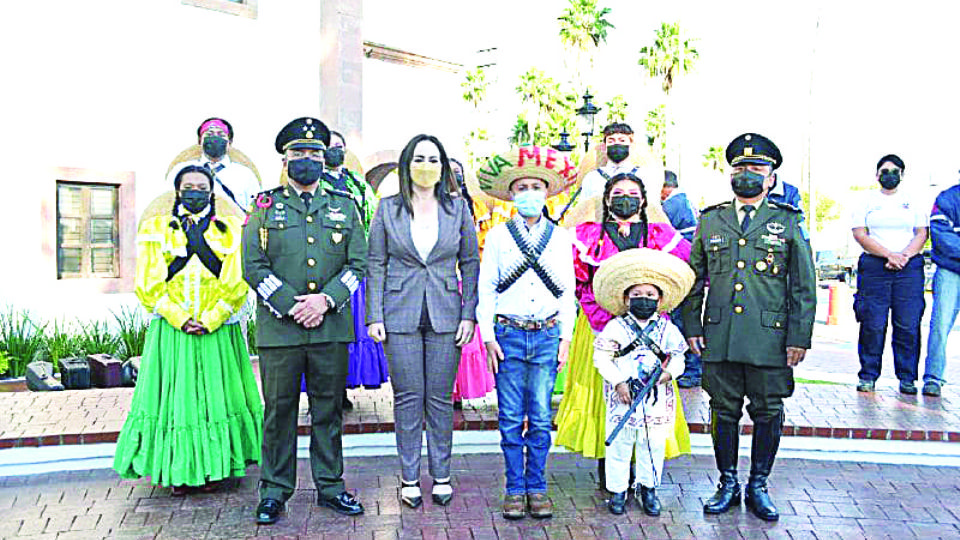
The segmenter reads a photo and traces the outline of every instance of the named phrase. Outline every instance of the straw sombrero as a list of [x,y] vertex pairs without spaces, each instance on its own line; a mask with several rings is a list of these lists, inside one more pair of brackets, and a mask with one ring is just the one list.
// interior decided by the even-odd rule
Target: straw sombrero
[[513,201],[510,186],[516,180],[522,178],[532,178],[543,180],[547,185],[547,197],[555,196],[569,187],[576,179],[576,169],[566,155],[552,148],[529,145],[511,149],[507,152],[492,156],[477,172],[479,188],[492,197],[506,201]]
[[618,253],[602,262],[594,277],[593,288],[596,299],[603,309],[615,315],[622,315],[628,310],[623,296],[629,288],[638,284],[649,283],[658,286],[663,294],[658,312],[669,312],[675,309],[683,300],[693,285],[695,278],[694,272],[685,261],[669,253],[646,248],[634,248]]
[[[171,171],[178,165],[184,162],[191,161],[196,161],[200,159],[202,155],[201,146],[198,144],[194,144],[189,147],[178,154],[170,163],[166,174],[169,176]],[[257,168],[250,159],[244,153],[232,146],[227,151],[228,158],[233,162],[238,163],[250,169],[254,174],[258,183],[262,188],[262,180]]]

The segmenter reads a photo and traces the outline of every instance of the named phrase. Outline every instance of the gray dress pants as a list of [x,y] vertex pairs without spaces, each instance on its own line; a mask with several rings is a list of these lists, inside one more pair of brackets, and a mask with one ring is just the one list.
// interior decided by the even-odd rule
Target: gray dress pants
[[403,480],[407,482],[419,481],[423,424],[426,416],[429,471],[433,478],[449,478],[452,443],[453,415],[452,391],[459,364],[461,352],[455,343],[455,333],[437,333],[433,331],[424,301],[419,330],[412,333],[389,333],[384,343],[394,395],[395,430]]

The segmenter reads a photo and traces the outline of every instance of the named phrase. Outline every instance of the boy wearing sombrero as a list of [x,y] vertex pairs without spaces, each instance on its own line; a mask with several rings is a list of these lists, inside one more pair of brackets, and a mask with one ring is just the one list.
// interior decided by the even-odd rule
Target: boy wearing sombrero
[[[527,511],[535,518],[552,517],[552,504],[546,494],[545,465],[551,442],[551,397],[557,373],[566,360],[575,319],[574,280],[571,239],[566,231],[544,218],[545,199],[564,191],[575,177],[575,170],[566,157],[553,149],[524,146],[491,158],[478,172],[479,186],[492,197],[514,203],[520,215],[491,229],[486,237],[479,277],[478,325],[486,345],[489,368],[496,378],[501,444],[505,460],[506,492],[503,505],[503,516],[508,519],[522,519]],[[523,425],[526,417],[528,426],[524,433]]]
[[[693,285],[694,273],[684,261],[669,253],[645,248],[637,248],[620,252],[603,262],[594,278],[594,293],[601,307],[617,317],[608,322],[595,341],[594,364],[604,380],[604,399],[607,411],[606,430],[608,437],[629,411],[633,398],[630,389],[630,379],[642,380],[660,364],[663,370],[657,383],[626,421],[624,427],[606,449],[606,487],[613,495],[607,504],[610,512],[618,515],[624,513],[629,487],[633,488],[636,500],[648,516],[660,515],[660,505],[655,489],[660,483],[667,441],[680,402],[670,381],[683,373],[685,353],[688,347],[680,330],[660,313],[673,311]],[[636,485],[629,486],[630,463],[636,448]]]

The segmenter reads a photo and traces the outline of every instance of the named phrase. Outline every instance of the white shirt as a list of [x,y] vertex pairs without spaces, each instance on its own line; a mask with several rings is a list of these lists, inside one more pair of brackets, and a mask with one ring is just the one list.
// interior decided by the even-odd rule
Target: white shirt
[[859,204],[855,204],[851,216],[851,228],[866,228],[868,236],[876,241],[885,248],[894,252],[902,252],[915,236],[914,228],[929,227],[929,206],[917,201],[915,197],[909,196],[901,189],[892,194],[887,195],[878,190],[865,193]]
[[[743,211],[743,207],[747,205],[735,197],[734,203],[737,214],[738,222],[742,225],[744,219],[747,214]],[[765,199],[762,199],[758,202],[752,204],[753,208],[750,212],[751,220],[755,217],[758,209],[763,203]]]
[[599,171],[603,171],[610,179],[621,173],[628,173],[637,168],[636,165],[627,161],[619,163],[611,163],[587,173],[582,182],[580,194],[577,199],[584,200],[590,197],[603,194],[607,180]]
[[223,185],[229,188],[243,212],[248,213],[252,208],[255,196],[262,190],[256,176],[251,169],[239,163],[232,162],[228,156],[224,155],[222,159],[216,163],[210,162],[205,155],[202,160],[204,164],[210,163],[211,170],[216,171],[216,166],[220,164],[225,165],[223,169],[216,173],[215,188],[216,197],[235,202],[224,192]]
[[[631,314],[611,319],[595,340],[594,365],[604,380],[605,401],[607,405],[607,422],[618,422],[629,409],[629,405],[620,402],[615,389],[616,385],[631,378],[637,378],[641,365],[650,370],[659,360],[647,346],[642,343],[626,355],[618,358],[613,357],[614,352],[624,348],[634,341],[636,335],[625,319]],[[681,332],[671,321],[659,315],[655,315],[647,321],[639,321],[639,328],[645,329],[650,323],[657,326],[647,335],[671,357],[665,368],[675,380],[685,371],[684,357],[688,347]],[[627,428],[637,429],[647,423],[664,423],[670,420],[667,416],[667,386],[673,384],[669,382],[658,385],[659,396],[656,404],[643,410],[637,409],[626,424]]]
[[[523,255],[510,233],[506,223],[501,223],[488,232],[485,240],[483,256],[481,260],[478,285],[479,299],[477,310],[479,328],[484,340],[493,340],[495,316],[500,315],[523,319],[545,320],[556,313],[559,323],[561,339],[571,340],[576,315],[575,284],[572,241],[568,231],[561,227],[555,227],[550,240],[539,259],[541,266],[554,278],[554,282],[563,289],[559,299],[554,297],[533,269],[528,268],[515,283],[501,294],[496,291],[501,275],[505,276],[523,260]],[[518,222],[522,233],[527,232],[535,246],[545,230],[547,221],[543,218],[528,232],[525,220],[519,216],[513,219]]]
[[415,214],[411,217],[410,224],[410,230],[412,239],[415,247],[422,260],[426,262],[438,238],[439,218],[436,208],[431,214],[418,216]]

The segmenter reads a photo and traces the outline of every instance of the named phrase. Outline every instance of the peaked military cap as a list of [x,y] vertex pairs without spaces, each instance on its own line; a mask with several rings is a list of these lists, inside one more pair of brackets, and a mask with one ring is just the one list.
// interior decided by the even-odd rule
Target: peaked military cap
[[289,149],[299,149],[310,148],[320,150],[324,149],[330,144],[330,131],[324,123],[317,119],[309,117],[301,117],[290,122],[280,130],[276,138],[275,145],[276,151],[282,154]]
[[782,158],[779,148],[769,139],[759,134],[753,133],[746,133],[737,137],[727,146],[725,154],[729,164],[733,166],[743,163],[748,163],[772,166],[775,170],[782,164]]

